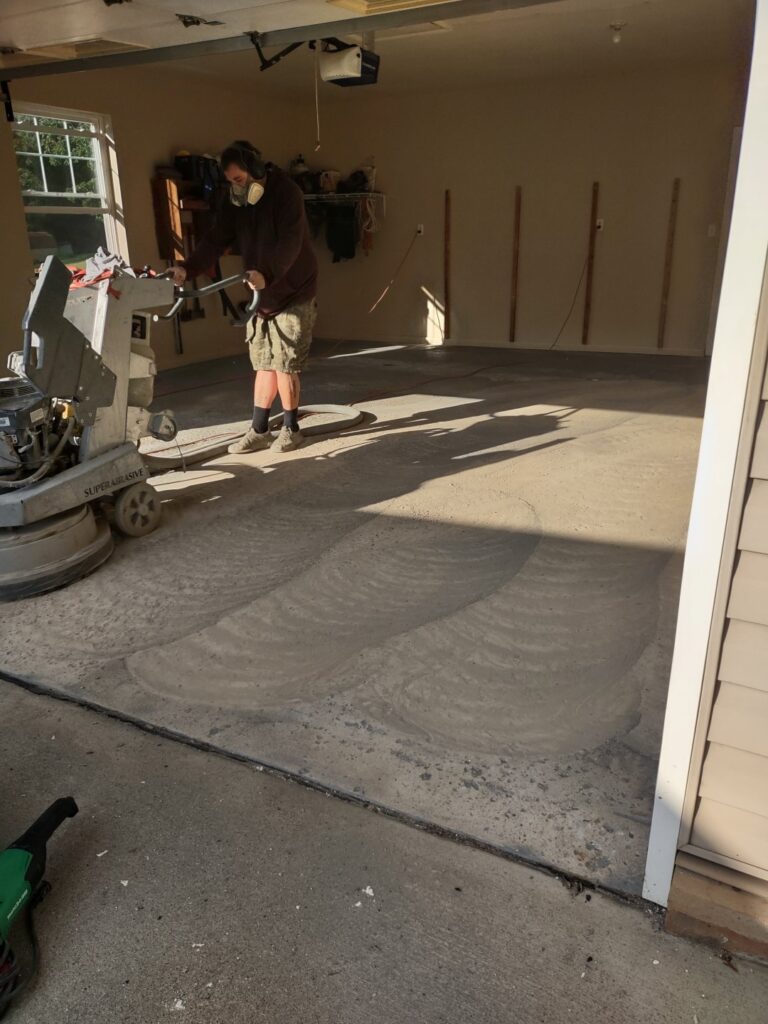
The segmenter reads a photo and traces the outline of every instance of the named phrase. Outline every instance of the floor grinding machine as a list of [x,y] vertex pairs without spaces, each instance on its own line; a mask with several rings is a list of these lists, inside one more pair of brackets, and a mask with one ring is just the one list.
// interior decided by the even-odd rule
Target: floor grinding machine
[[[173,457],[142,454],[138,445],[146,437],[172,442],[178,430],[171,412],[151,412],[156,367],[149,341],[150,320],[173,317],[187,298],[205,295],[243,278],[230,278],[198,290],[177,290],[167,277],[116,271],[112,276],[84,287],[72,288],[72,273],[53,255],[43,265],[23,320],[23,350],[10,355],[10,376],[0,380],[0,600],[14,600],[61,587],[94,570],[109,557],[115,544],[110,524],[127,536],[140,537],[156,529],[161,517],[161,498],[148,477],[222,455],[228,441],[198,447],[193,453]],[[360,421],[362,413],[344,406],[303,406],[301,414],[322,413],[321,422],[301,428],[308,434],[338,431]],[[255,295],[237,323],[245,323],[253,315],[259,295]],[[163,318],[143,312],[171,304]]]

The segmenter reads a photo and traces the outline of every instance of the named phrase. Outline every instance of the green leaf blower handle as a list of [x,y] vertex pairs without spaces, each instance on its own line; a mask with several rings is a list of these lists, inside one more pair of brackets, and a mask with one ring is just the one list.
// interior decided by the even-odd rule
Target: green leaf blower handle
[[25,906],[29,898],[43,879],[46,863],[46,843],[66,818],[74,817],[78,812],[78,806],[72,797],[57,799],[19,838],[0,854],[0,940],[5,940],[15,919]]

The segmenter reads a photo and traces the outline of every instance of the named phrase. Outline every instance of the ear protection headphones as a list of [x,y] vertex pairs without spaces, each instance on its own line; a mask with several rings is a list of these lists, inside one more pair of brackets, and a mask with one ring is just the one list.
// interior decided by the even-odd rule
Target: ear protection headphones
[[[249,144],[242,141],[237,141],[223,151],[221,161],[222,170],[234,163],[241,165],[253,178],[263,178],[266,174],[266,166],[259,150]],[[230,185],[230,199],[233,204],[238,206],[255,205],[264,195],[264,186],[258,181],[253,181],[247,187],[239,188]]]

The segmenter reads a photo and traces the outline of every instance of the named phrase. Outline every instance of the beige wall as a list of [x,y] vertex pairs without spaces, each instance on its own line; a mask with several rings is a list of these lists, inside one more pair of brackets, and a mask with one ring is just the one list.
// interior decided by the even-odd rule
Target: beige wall
[[[737,72],[712,67],[623,78],[520,82],[489,90],[381,97],[374,88],[346,91],[323,86],[323,146],[314,163],[347,171],[375,153],[380,185],[387,193],[387,214],[372,255],[334,266],[321,238],[321,337],[395,342],[424,340],[427,303],[422,287],[442,299],[442,217],[444,188],[453,192],[453,343],[507,345],[509,316],[513,186],[524,186],[518,336],[520,346],[549,347],[566,315],[585,259],[591,183],[599,179],[605,231],[597,239],[591,344],[594,349],[654,352],[670,189],[675,174],[683,180],[667,335],[668,352],[699,353],[704,348],[718,240],[708,236],[709,224],[720,225],[732,130],[741,118],[741,84]],[[283,165],[298,151],[311,154],[315,136],[313,99],[257,102],[258,77],[250,91],[217,86],[168,66],[22,81],[13,86],[14,98],[111,114],[117,143],[131,260],[157,264],[149,180],[155,165],[181,148],[214,152],[233,136],[247,136]],[[18,346],[19,321],[28,293],[31,267],[7,124],[0,124],[0,193],[4,200],[0,324],[3,354]],[[211,301],[207,321],[184,324],[185,356],[176,358],[169,327],[158,328],[154,341],[161,367],[242,351],[240,332],[229,327]],[[418,223],[426,225],[394,289],[373,315],[367,311],[396,268]],[[579,347],[581,299],[558,347]]]
[[[286,130],[294,108],[273,100],[257,107],[252,92],[211,86],[210,81],[176,71],[170,67],[148,67],[21,81],[11,86],[16,103],[31,102],[110,114],[116,140],[130,257],[134,265],[160,265],[156,246],[150,184],[155,164],[167,162],[178,149],[216,153],[234,137],[247,137],[265,149],[271,158],[283,163],[290,159],[294,145],[291,132]],[[20,320],[28,297],[32,270],[8,124],[0,122],[0,194],[2,198],[2,245],[0,249],[0,359],[20,345]],[[170,326],[157,327],[152,341],[161,367],[243,351],[242,331],[230,327],[219,311],[218,301],[207,302],[208,319],[183,324],[185,354],[180,361],[174,352]]]
[[[667,332],[668,351],[700,354],[704,349],[719,238],[708,236],[709,225],[720,226],[732,131],[741,118],[742,89],[738,73],[722,67],[672,72],[653,70],[639,77],[515,83],[497,89],[377,99],[375,89],[345,90],[323,112],[323,161],[345,170],[375,153],[380,186],[388,193],[387,216],[373,256],[334,266],[324,257],[319,333],[323,336],[388,341],[424,339],[426,307],[422,286],[442,298],[443,192],[449,186],[453,204],[453,341],[465,344],[508,345],[514,185],[523,186],[523,202],[518,339],[521,346],[551,346],[567,313],[586,255],[592,180],[601,182],[600,214],[605,220],[605,232],[598,236],[590,343],[596,350],[655,351],[669,204],[673,177],[682,177],[682,187]],[[393,291],[373,315],[367,311],[396,268],[418,222],[426,228]],[[580,347],[582,297],[558,347]],[[313,148],[312,110],[307,107],[301,143],[305,152]]]

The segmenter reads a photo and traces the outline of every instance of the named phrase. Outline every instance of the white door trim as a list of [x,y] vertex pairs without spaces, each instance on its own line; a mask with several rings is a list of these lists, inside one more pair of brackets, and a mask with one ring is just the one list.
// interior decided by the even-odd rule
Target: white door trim
[[643,890],[644,898],[666,907],[678,845],[686,788],[694,740],[746,394],[749,380],[768,240],[768,0],[757,0],[751,73],[732,217],[716,326],[709,383],[683,573],[679,611]]

